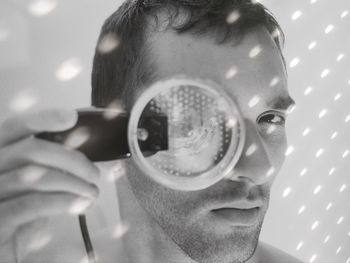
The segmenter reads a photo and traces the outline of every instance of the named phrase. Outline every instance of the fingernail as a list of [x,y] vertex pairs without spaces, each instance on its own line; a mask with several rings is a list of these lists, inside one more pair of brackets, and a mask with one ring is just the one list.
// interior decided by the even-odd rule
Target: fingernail
[[87,210],[92,204],[93,202],[91,199],[87,198],[80,198],[76,200],[70,205],[68,212],[75,215],[80,214]]

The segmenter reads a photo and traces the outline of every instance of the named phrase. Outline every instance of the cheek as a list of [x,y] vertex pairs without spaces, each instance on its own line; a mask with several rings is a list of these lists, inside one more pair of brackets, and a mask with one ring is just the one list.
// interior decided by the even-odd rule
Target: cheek
[[260,133],[264,145],[270,160],[276,170],[280,170],[284,162],[286,157],[285,155],[287,148],[287,142],[286,133],[284,128],[281,128],[277,129],[273,132],[269,134],[265,131],[260,131]]
[[178,217],[182,215],[184,217],[191,212],[191,205],[193,197],[189,192],[176,191],[159,184],[154,181],[140,170],[138,166],[131,160],[128,160],[126,167],[127,177],[132,190],[138,201],[140,205],[154,217],[159,219],[165,217],[163,216],[171,217],[171,215]]

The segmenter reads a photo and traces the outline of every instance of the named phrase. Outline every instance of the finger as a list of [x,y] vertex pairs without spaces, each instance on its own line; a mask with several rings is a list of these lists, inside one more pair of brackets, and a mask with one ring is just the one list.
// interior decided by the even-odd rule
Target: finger
[[11,198],[25,192],[43,191],[48,192],[69,192],[78,195],[80,195],[94,199],[98,197],[99,192],[98,187],[78,177],[68,173],[52,168],[34,165],[31,165],[4,173],[0,175],[0,200]]
[[7,237],[2,234],[3,233],[13,232],[20,226],[43,217],[51,217],[55,215],[64,213],[75,214],[83,213],[93,202],[90,198],[83,198],[73,194],[58,192],[49,193],[39,192],[32,192],[4,201],[0,203],[0,241]]
[[46,131],[48,132],[53,131],[63,131],[73,127],[76,123],[78,119],[78,115],[76,111],[72,110],[63,110],[55,109],[53,110],[49,110],[37,112],[34,112],[17,115],[4,121],[0,127],[0,147],[4,146],[27,137],[32,135],[38,133]]
[[56,169],[63,170],[89,181],[93,183],[99,179],[99,168],[84,155],[82,153],[75,150],[69,149],[58,144],[39,139],[29,138],[0,149],[0,173],[4,172],[24,166],[34,164],[51,167]]

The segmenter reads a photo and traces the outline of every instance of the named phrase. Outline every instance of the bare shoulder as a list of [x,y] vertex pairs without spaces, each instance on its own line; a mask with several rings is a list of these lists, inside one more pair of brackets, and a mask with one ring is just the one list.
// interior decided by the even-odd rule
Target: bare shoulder
[[282,250],[271,245],[260,241],[259,246],[260,263],[304,263],[301,260],[283,251]]

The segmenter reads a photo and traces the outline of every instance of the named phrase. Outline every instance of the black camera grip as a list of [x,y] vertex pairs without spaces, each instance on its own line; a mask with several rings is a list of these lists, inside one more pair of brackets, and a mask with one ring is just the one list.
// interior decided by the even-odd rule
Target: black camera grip
[[[82,131],[88,134],[88,139],[75,149],[80,151],[86,155],[90,160],[95,162],[116,160],[131,157],[127,136],[128,133],[129,113],[121,113],[112,118],[106,117],[106,111],[101,110],[99,111],[78,111],[78,123],[72,128],[62,132],[46,132],[35,135],[36,137],[42,139],[61,144],[66,144],[68,139]],[[168,150],[168,125],[166,116],[158,115],[154,116],[144,116],[137,126],[148,131],[148,138],[139,142],[140,148],[145,156],[149,156],[159,151]]]

